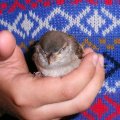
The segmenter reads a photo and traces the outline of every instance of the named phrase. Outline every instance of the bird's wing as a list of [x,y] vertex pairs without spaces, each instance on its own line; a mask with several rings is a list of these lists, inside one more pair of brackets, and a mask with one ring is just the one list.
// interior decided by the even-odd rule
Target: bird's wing
[[79,57],[77,58],[82,59],[83,57],[84,50],[82,45],[81,44],[76,42],[76,47],[75,54]]
[[35,51],[32,57],[32,59],[35,63],[37,68],[39,68],[40,65],[39,58],[40,60],[39,55],[40,51],[41,53],[41,48],[39,44],[35,45]]

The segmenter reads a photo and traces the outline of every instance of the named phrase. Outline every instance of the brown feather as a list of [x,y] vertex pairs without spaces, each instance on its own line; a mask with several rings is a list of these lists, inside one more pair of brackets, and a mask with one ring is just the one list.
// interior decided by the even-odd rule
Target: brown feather
[[84,51],[83,53],[83,48],[81,44],[77,42],[75,38],[71,35],[69,35],[69,37],[73,42],[74,47],[73,47],[75,50],[75,54],[79,57],[77,58],[82,59],[83,55]]

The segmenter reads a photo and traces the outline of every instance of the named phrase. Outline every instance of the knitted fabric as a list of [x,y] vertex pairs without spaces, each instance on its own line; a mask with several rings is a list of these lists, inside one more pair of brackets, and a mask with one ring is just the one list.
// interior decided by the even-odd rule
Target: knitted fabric
[[66,32],[73,35],[84,46],[92,47],[95,51],[104,55],[105,59],[106,79],[100,91],[91,107],[86,111],[79,114],[70,119],[75,120],[120,120],[120,62],[120,0],[101,0],[99,1],[93,0],[39,0],[0,0],[0,31],[5,29],[11,31],[14,35],[16,37],[17,43],[22,49],[25,53],[28,49],[32,42],[37,40],[46,32],[50,30],[58,30]]

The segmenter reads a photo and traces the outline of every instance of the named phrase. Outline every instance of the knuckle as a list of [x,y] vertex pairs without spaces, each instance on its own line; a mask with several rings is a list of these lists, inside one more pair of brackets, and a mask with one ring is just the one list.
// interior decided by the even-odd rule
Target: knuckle
[[84,103],[82,104],[84,104],[83,109],[83,110],[87,110],[91,105],[91,103],[87,101]]
[[86,59],[90,62],[92,62],[93,59],[90,59],[94,57],[92,56],[98,55],[94,52],[92,52],[88,54],[88,59]]
[[15,89],[17,90],[13,90],[12,94],[12,98],[14,105],[16,105],[18,107],[28,106],[29,105],[29,101],[26,99],[26,95],[25,94],[22,90],[18,89],[20,90]]
[[76,110],[77,112],[81,112],[86,110],[91,106],[92,102],[88,99],[85,100],[81,98],[82,99],[77,101],[75,107],[76,105]]
[[76,96],[77,92],[76,93],[76,88],[73,88],[75,87],[70,85],[68,86],[67,84],[67,86],[63,88],[61,93],[64,98],[69,100],[70,99],[74,98]]
[[23,99],[23,95],[22,97],[20,93],[16,95],[15,94],[13,98],[13,102],[16,106],[20,107],[28,105],[25,103],[27,103],[25,99],[24,97]]
[[25,86],[28,86],[27,83],[26,83],[22,80],[21,79],[19,80],[13,81],[13,82],[10,92],[11,92],[11,96],[13,101],[13,104],[19,107],[25,107],[32,106],[33,103],[32,98],[30,92],[31,94],[31,91],[27,89],[30,88]]
[[92,104],[88,101],[86,100],[82,102],[81,105],[78,106],[78,108],[80,111],[84,111],[88,109],[91,105]]

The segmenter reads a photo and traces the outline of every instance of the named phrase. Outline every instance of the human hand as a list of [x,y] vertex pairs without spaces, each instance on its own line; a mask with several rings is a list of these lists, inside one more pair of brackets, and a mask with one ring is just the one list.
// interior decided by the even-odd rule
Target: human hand
[[103,58],[102,56],[97,54],[91,49],[85,49],[84,59],[82,61],[79,68],[78,68],[69,74],[61,78],[59,77],[55,78],[49,77],[40,78],[36,77],[30,73],[27,66],[25,61],[24,56],[21,50],[16,44],[15,39],[12,35],[12,34],[6,31],[2,31],[0,34],[0,107],[4,109],[7,112],[16,116],[21,119],[30,120],[49,120],[59,118],[76,113],[81,112],[89,108],[95,98],[101,87],[105,76],[103,64]]

